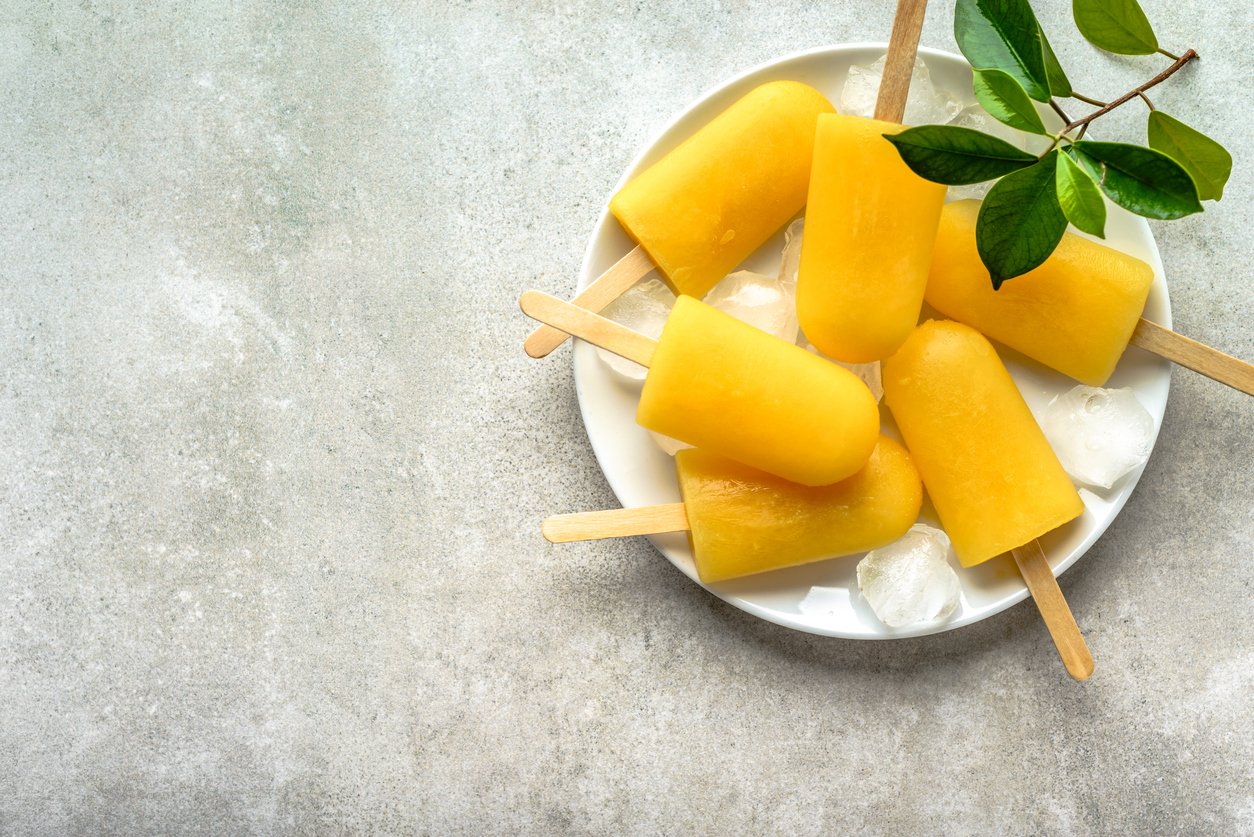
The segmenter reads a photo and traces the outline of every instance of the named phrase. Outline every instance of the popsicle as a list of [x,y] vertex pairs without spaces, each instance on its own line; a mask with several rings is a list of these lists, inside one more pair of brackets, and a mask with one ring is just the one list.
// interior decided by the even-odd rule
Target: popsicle
[[953,321],[928,321],[918,327],[883,367],[884,395],[961,564],[971,567],[1012,550],[1070,673],[1082,680],[1091,672],[1093,663],[1042,553],[1034,544],[1034,539],[1082,515],[1085,507],[990,342],[974,329]]
[[824,113],[818,119],[797,290],[797,318],[808,340],[827,355],[852,364],[884,359],[898,348],[918,322],[938,220],[947,189],[913,174],[883,135],[900,131],[925,3],[921,0],[900,0],[874,119]]
[[649,368],[636,417],[641,426],[794,482],[812,486],[827,485],[849,477],[866,463],[878,439],[879,417],[877,405],[866,385],[848,370],[757,329],[691,297],[679,296],[658,342],[600,316],[535,290],[522,294],[521,307],[525,314]]
[[974,327],[982,333],[1066,375],[1093,386],[1105,385],[1130,342],[1237,388],[1254,395],[1254,367],[1140,317],[1154,278],[1152,267],[1138,259],[1075,234],[1065,234],[1057,249],[1042,266],[993,290],[976,248],[975,232],[979,201],[958,201],[946,205],[942,211],[925,297],[929,304],[948,317]]
[[922,498],[921,482],[908,454],[900,444],[882,435],[865,466],[849,478],[829,486],[805,488],[701,449],[681,450],[676,456],[676,469],[683,503],[557,516],[547,519],[541,528],[545,538],[553,543],[688,530],[690,547],[699,579],[708,584],[874,549],[898,539],[917,520]]
[[[576,305],[598,312],[654,268],[675,293],[700,297],[793,217],[805,203],[818,114],[834,112],[832,104],[818,91],[797,81],[772,81],[754,88],[673,150],[632,179],[611,199],[610,210],[637,247],[574,298]],[[526,339],[524,349],[533,357],[545,356],[565,340],[566,334],[543,325]]]

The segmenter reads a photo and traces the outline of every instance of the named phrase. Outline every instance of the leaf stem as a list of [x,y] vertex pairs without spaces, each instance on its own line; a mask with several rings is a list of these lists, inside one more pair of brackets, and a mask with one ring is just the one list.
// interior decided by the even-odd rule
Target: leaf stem
[[1064,125],[1070,124],[1071,120],[1069,116],[1063,111],[1055,99],[1051,98],[1049,102],[1050,107],[1054,110],[1063,121]]
[[1086,125],[1093,120],[1107,113],[1130,100],[1139,96],[1149,89],[1164,81],[1192,60],[1199,57],[1196,51],[1190,48],[1170,66],[1144,84],[1123,95],[1090,114],[1067,124],[1061,132],[1065,134],[1076,128]]
[[1073,91],[1071,95],[1074,98],[1085,103],[1101,107],[1106,105],[1109,103],[1096,99],[1085,96],[1077,92]]
[[1159,48],[1156,52],[1174,60],[1179,61],[1181,57],[1174,54],[1163,49]]
[[1137,93],[1140,97],[1146,104],[1152,112],[1157,109],[1149,98],[1143,93]]

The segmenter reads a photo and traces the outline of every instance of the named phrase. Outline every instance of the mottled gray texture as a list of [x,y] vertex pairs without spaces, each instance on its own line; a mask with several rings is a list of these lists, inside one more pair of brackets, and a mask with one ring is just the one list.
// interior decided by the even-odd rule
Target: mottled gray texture
[[[1090,684],[1067,681],[1030,604],[946,636],[866,644],[805,636],[756,620],[703,593],[639,540],[551,549],[537,535],[544,514],[613,505],[581,429],[567,351],[545,363],[524,359],[517,294],[529,284],[569,293],[596,212],[635,150],[678,108],[728,75],[786,51],[838,41],[885,39],[889,1],[646,4],[8,2],[0,13],[0,699],[0,831],[7,833],[684,832],[1254,833],[1251,726],[1254,401],[1178,370],[1161,440],[1141,485],[1115,526],[1062,582],[1099,662]],[[1239,160],[1225,200],[1201,217],[1156,226],[1180,330],[1253,359],[1254,285],[1251,12],[1247,1],[1145,2],[1165,44],[1206,56],[1155,101],[1228,144]],[[1123,90],[1155,61],[1104,57],[1077,40],[1064,1],[1035,3],[1078,87],[1096,96]],[[936,0],[924,44],[951,49],[952,4]],[[1132,106],[1111,120],[1137,130]]]

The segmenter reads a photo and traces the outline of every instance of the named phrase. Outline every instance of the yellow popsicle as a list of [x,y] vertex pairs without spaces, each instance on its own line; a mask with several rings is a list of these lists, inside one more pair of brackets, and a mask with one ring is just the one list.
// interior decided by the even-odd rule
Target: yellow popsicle
[[805,203],[818,115],[835,111],[821,92],[795,81],[775,81],[755,88],[646,170],[635,177],[611,199],[610,209],[631,238],[645,249],[674,293],[701,297],[799,211]]
[[1100,387],[1107,381],[1125,350],[1140,317],[1154,277],[1152,267],[1134,257],[1073,234],[1065,234],[1057,249],[1040,267],[1004,283],[1000,290],[994,291],[975,247],[975,227],[980,202],[960,201],[946,205],[942,213],[926,294],[928,303],[947,316],[964,323],[1054,369],[1087,384]]
[[831,113],[818,119],[797,290],[798,319],[806,338],[825,354],[846,362],[860,363],[887,358],[902,344],[917,323],[932,256],[932,246],[947,187],[914,175],[882,134],[899,132],[903,125]]
[[973,328],[951,321],[928,321],[918,327],[895,355],[882,365],[885,398],[962,565],[970,567],[1024,544],[1079,516],[1085,507],[992,345]]
[[904,447],[892,440],[881,436],[866,466],[848,478],[830,486],[807,487],[788,482],[701,449],[681,450],[676,457],[677,474],[690,528],[690,542],[699,578],[706,584],[877,548],[898,539],[917,520],[922,494],[920,479]]
[[689,296],[679,296],[652,357],[636,415],[639,425],[795,482],[813,486],[830,484],[851,476],[867,462],[878,436],[879,416],[877,405],[866,385],[848,370],[755,328]]

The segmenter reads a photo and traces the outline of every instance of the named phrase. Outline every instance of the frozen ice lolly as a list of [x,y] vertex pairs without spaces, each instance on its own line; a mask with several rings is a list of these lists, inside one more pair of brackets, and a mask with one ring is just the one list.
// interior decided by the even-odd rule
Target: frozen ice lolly
[[850,476],[867,461],[878,435],[878,409],[866,385],[846,369],[748,325],[691,297],[680,295],[665,326],[643,388],[637,414],[638,423],[651,430],[724,455],[764,471],[806,485],[826,485]]
[[[655,267],[674,292],[701,297],[802,208],[806,198],[817,117],[835,110],[822,94],[801,82],[783,80],[765,83],[747,93],[682,143],[631,180],[611,199],[610,210],[637,246],[582,291],[573,302],[589,310],[600,311]],[[566,338],[561,332],[542,326],[525,339],[525,351],[534,358],[547,355]]]
[[990,342],[971,327],[951,321],[929,321],[919,326],[883,367],[884,395],[961,564],[970,567],[1027,543],[1079,516],[1085,507]]
[[864,363],[889,357],[917,324],[936,226],[946,187],[923,180],[908,169],[884,134],[900,131],[927,0],[898,0],[873,120],[835,114],[820,116],[817,128],[797,290],[798,322],[809,341],[825,354],[849,363]]
[[917,520],[922,498],[921,482],[908,454],[899,443],[881,436],[868,462],[855,474],[830,486],[808,487],[785,481],[698,448],[682,450],[675,456],[679,483],[691,528],[690,541],[700,581],[710,583],[833,557],[859,553],[885,545],[900,537]]
[[899,124],[832,113],[819,117],[797,288],[797,318],[808,340],[827,355],[852,364],[884,359],[897,349],[917,324],[932,255],[932,246],[947,187],[924,180],[909,169],[883,134],[903,130]]
[[674,293],[702,297],[722,278],[762,244],[804,206],[809,181],[816,122],[820,114],[835,112],[829,101],[815,89],[796,81],[775,81],[758,86],[624,186],[610,201],[610,210],[633,240],[642,246]]
[[648,429],[709,450],[780,477],[810,486],[831,484],[852,475],[866,463],[878,439],[879,415],[876,402],[864,383],[848,370],[740,321],[689,296],[679,296],[658,342],[597,315],[537,291],[528,291],[520,301],[527,315],[649,367],[637,413],[637,422]]
[[1065,234],[1057,249],[1042,265],[994,290],[975,246],[975,227],[980,205],[978,201],[957,201],[943,207],[926,293],[927,302],[946,316],[974,327],[985,335],[1083,383],[1099,387],[1109,379],[1138,325],[1154,276],[1150,265],[1122,252],[1070,233]]
[[676,467],[683,503],[560,516],[547,519],[541,531],[554,542],[688,530],[696,571],[702,583],[712,583],[874,549],[900,537],[917,520],[922,494],[921,482],[908,454],[899,443],[881,436],[868,462],[855,474],[831,486],[807,487],[783,480],[702,449],[686,449],[676,455]]

